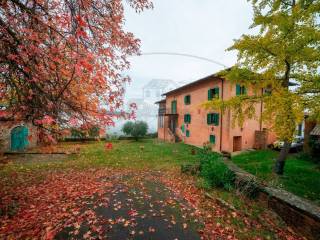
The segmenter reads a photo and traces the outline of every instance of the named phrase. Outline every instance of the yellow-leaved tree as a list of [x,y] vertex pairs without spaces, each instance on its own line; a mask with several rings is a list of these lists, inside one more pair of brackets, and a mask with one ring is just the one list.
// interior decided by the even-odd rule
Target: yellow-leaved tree
[[[283,175],[285,163],[296,129],[296,124],[302,121],[306,110],[313,119],[320,120],[320,76],[319,72],[320,54],[320,0],[248,0],[253,4],[254,14],[252,28],[258,28],[258,34],[252,35],[244,35],[233,44],[228,50],[238,50],[238,60],[237,65],[228,70],[222,71],[220,74],[229,80],[254,89],[254,94],[237,96],[225,101],[215,99],[204,104],[204,108],[223,109],[230,109],[233,113],[233,119],[237,124],[242,125],[246,118],[255,118],[255,104],[262,101],[264,105],[263,112],[263,119],[277,135],[280,140],[284,141],[284,145],[277,159],[274,169],[275,173]],[[293,82],[296,86],[290,87]]]

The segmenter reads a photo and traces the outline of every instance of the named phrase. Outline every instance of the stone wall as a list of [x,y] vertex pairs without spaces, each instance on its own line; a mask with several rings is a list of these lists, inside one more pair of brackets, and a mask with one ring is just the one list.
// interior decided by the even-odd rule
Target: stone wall
[[0,152],[3,152],[10,151],[11,145],[11,130],[18,126],[26,126],[28,129],[28,140],[29,144],[28,147],[31,148],[37,146],[38,140],[38,132],[37,128],[30,123],[21,122],[5,121],[0,121]]
[[262,202],[267,207],[271,209],[276,213],[290,226],[298,233],[300,233],[306,238],[312,240],[320,240],[320,207],[287,191],[280,189],[273,188],[264,186],[260,184],[256,177],[248,173],[241,169],[233,163],[226,156],[225,162],[230,169],[236,174],[236,183],[242,183],[240,184],[236,184],[238,188],[246,185],[251,185],[250,189],[254,189],[255,194],[250,194],[256,196],[258,200]]

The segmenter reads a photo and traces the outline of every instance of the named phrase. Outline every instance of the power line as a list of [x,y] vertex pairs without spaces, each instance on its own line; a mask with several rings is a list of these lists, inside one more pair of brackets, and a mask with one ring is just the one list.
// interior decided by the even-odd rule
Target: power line
[[143,56],[154,55],[166,55],[177,56],[181,56],[186,57],[193,58],[205,61],[210,62],[223,67],[225,68],[229,68],[227,66],[222,63],[219,62],[211,59],[194,55],[190,54],[183,53],[165,52],[145,52],[138,55],[137,56],[145,55]]

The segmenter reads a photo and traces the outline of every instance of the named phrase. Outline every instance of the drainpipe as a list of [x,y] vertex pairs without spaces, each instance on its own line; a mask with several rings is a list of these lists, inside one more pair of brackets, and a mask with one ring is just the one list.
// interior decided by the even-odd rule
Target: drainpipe
[[[223,125],[223,114],[222,110],[219,112],[221,112],[220,116],[221,114],[220,120],[221,118],[220,123],[220,152],[222,152],[222,137],[223,129],[222,131]],[[224,99],[224,79],[221,79],[221,98],[223,102]]]
[[[261,98],[260,109],[260,131],[262,131],[262,118],[263,106],[263,102]],[[261,92],[261,97],[263,94],[264,90],[262,87]]]

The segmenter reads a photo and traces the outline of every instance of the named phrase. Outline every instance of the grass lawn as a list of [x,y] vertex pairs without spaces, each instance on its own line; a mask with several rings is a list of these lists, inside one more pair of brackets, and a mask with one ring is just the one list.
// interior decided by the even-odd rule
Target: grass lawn
[[[76,219],[86,219],[89,215],[95,223],[99,219],[100,213],[87,212],[86,206],[94,205],[99,210],[100,205],[111,197],[116,196],[115,203],[126,202],[135,198],[122,195],[125,193],[136,194],[134,204],[138,204],[142,199],[152,210],[161,203],[169,205],[175,202],[183,204],[178,208],[179,212],[185,208],[183,201],[187,201],[197,213],[203,224],[203,236],[216,236],[222,239],[233,237],[239,239],[284,239],[280,236],[295,236],[291,239],[300,239],[288,230],[282,221],[269,210],[259,203],[237,195],[235,191],[227,192],[221,189],[204,190],[201,186],[201,178],[180,174],[180,164],[195,163],[199,162],[200,158],[198,154],[201,150],[197,149],[196,154],[192,154],[193,147],[181,143],[175,144],[164,143],[154,139],[138,141],[112,141],[113,148],[109,150],[105,149],[105,142],[79,143],[60,143],[59,148],[68,150],[80,149],[79,154],[65,155],[36,154],[21,156],[9,156],[9,163],[0,165],[0,225],[7,226],[0,228],[0,238],[11,236],[13,240],[19,236],[23,239],[37,237],[41,234],[51,234],[50,230],[61,230],[69,227],[69,223],[66,219],[72,222]],[[205,197],[204,191],[208,191],[215,199],[221,199],[234,206],[236,210],[231,210],[227,207]],[[117,214],[112,213],[115,204],[111,204],[103,209],[102,221]],[[173,197],[161,199],[165,191],[171,192]],[[123,213],[126,218],[132,207],[137,208],[130,205],[128,209],[123,208]],[[86,227],[85,223],[76,223],[75,228]],[[172,217],[172,212],[168,215],[164,221]],[[187,230],[183,225],[181,234]],[[154,189],[147,184],[149,182],[154,185]],[[101,196],[97,200],[91,196]],[[149,218],[154,221],[153,213]],[[186,214],[181,211],[184,220]],[[76,235],[75,239],[82,238]],[[166,229],[163,233],[169,233]],[[169,239],[163,237],[158,239]],[[188,239],[182,237],[178,239]],[[21,237],[22,232],[25,236]]]
[[276,185],[301,197],[303,197],[313,201],[318,204],[320,204],[320,169],[318,165],[306,160],[299,158],[297,154],[290,154],[286,162],[284,177],[278,177],[271,172],[276,158],[279,152],[268,150],[263,150],[261,151],[248,152],[233,157],[232,161],[245,170],[255,175],[262,180],[271,185]]

